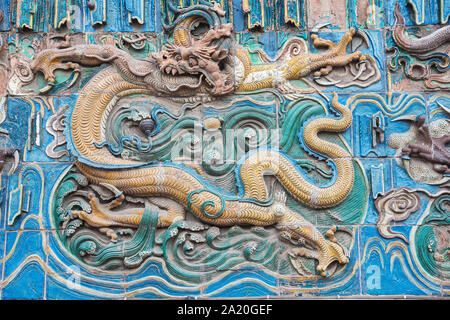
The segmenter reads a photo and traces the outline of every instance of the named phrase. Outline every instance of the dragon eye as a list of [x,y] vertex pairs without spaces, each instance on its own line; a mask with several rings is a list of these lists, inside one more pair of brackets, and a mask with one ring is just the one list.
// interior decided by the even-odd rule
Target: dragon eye
[[191,57],[190,59],[189,57],[189,66],[192,67],[196,65],[197,65],[197,60]]

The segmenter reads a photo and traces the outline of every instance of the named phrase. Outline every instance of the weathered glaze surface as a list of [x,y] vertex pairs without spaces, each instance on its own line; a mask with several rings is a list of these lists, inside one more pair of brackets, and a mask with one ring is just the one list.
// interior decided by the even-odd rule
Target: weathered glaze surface
[[2,299],[115,299],[189,297],[218,298],[222,297],[401,296],[448,297],[450,288],[449,230],[450,220],[450,57],[449,0],[341,0],[334,1],[296,0],[165,1],[150,0],[11,0],[0,3],[0,224],[0,291]]

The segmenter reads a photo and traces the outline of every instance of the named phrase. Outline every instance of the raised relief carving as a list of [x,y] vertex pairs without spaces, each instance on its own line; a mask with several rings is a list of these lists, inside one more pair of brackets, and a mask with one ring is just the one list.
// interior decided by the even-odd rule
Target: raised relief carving
[[[154,228],[164,228],[184,219],[186,210],[205,224],[223,227],[237,225],[274,226],[290,241],[301,244],[304,240],[311,249],[293,247],[290,251],[293,257],[298,255],[317,260],[316,271],[324,277],[331,264],[346,264],[349,260],[335,235],[337,228],[333,227],[324,235],[311,223],[285,204],[285,197],[273,195],[263,176],[269,174],[278,179],[286,192],[298,202],[311,208],[321,209],[334,207],[344,201],[352,189],[355,172],[348,150],[317,136],[321,132],[342,132],[352,124],[351,112],[339,103],[336,93],[331,104],[341,115],[340,119],[320,117],[309,122],[302,130],[302,143],[309,153],[330,159],[335,165],[334,183],[325,187],[315,185],[303,177],[293,161],[277,150],[263,148],[245,156],[235,168],[235,173],[240,183],[238,194],[221,191],[205,180],[202,167],[194,166],[195,172],[173,163],[146,164],[123,156],[120,148],[116,154],[105,142],[110,129],[108,120],[119,100],[133,94],[182,98],[223,96],[231,93],[278,87],[289,80],[299,79],[313,73],[317,77],[329,74],[334,67],[345,66],[354,61],[364,61],[368,58],[359,51],[347,53],[346,49],[355,33],[354,28],[347,32],[339,43],[321,39],[313,34],[314,45],[328,48],[326,52],[316,54],[306,53],[290,57],[282,65],[271,63],[253,65],[244,48],[231,48],[232,26],[221,21],[223,13],[217,5],[200,4],[186,9],[175,9],[176,17],[165,29],[172,32],[173,43],[168,43],[163,50],[140,61],[117,47],[113,39],[107,38],[102,45],[69,45],[68,39],[64,44],[38,52],[29,66],[33,74],[42,73],[48,84],[41,93],[49,92],[55,82],[55,70],[81,70],[81,66],[94,66],[104,63],[112,64],[93,77],[83,88],[67,122],[67,135],[72,141],[69,147],[76,159],[75,164],[82,175],[83,186],[110,186],[117,196],[106,205],[93,192],[89,192],[79,208],[61,206],[60,210],[67,210],[70,218],[65,217],[60,221],[81,221],[105,234],[113,241],[118,241],[123,228],[137,229],[136,237],[156,213]],[[153,152],[151,144],[143,145],[137,137],[120,140],[125,145],[136,144],[141,152]],[[139,208],[122,206],[126,196],[138,197],[145,205]],[[149,138],[156,124],[142,120],[139,124]],[[100,246],[91,243],[84,252],[96,255]],[[195,27],[207,24],[204,32]],[[75,230],[74,222],[68,224]]]
[[411,188],[405,187],[393,189],[376,199],[374,203],[379,215],[377,223],[378,232],[385,238],[390,238],[390,239],[398,237],[407,243],[409,243],[407,238],[404,234],[397,232],[391,231],[391,223],[405,221],[409,216],[409,215],[417,211],[420,207],[420,197]]
[[[433,89],[447,89],[450,82],[449,69],[449,49],[448,44],[450,40],[450,26],[444,26],[439,28],[428,35],[414,38],[407,34],[405,24],[405,20],[400,11],[400,5],[397,1],[394,12],[395,18],[395,25],[392,34],[393,41],[397,47],[391,47],[386,50],[393,53],[389,65],[389,69],[395,72],[403,65],[403,69],[406,76],[414,81],[423,80],[426,88]],[[407,55],[403,54],[405,51]]]
[[255,0],[233,1],[111,0],[67,1],[19,0],[0,4],[1,9],[7,8],[0,45],[0,193],[5,196],[0,201],[4,226],[0,233],[5,252],[0,257],[3,267],[1,295],[7,298],[40,298],[74,297],[127,299],[134,297],[250,297],[318,295],[448,294],[449,232],[450,122],[448,118],[449,32],[444,7],[445,1],[400,0],[396,6],[388,1],[332,1],[335,7],[299,0],[265,1]]

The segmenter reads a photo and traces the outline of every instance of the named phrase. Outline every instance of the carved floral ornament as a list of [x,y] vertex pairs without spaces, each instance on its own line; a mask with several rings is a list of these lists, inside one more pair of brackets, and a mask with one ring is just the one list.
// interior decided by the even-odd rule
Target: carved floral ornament
[[[64,253],[91,270],[134,272],[151,260],[162,262],[174,280],[184,282],[208,281],[218,276],[218,271],[227,271],[249,265],[264,268],[280,276],[301,276],[309,280],[327,279],[354,271],[355,225],[362,224],[368,210],[369,184],[364,168],[342,135],[354,125],[354,110],[343,104],[347,96],[333,92],[331,100],[320,92],[325,87],[364,89],[379,82],[382,76],[377,57],[364,53],[363,48],[373,46],[369,33],[351,28],[336,42],[311,34],[311,43],[317,50],[309,49],[304,39],[293,37],[286,41],[276,57],[271,59],[260,49],[253,50],[235,41],[232,23],[226,22],[224,9],[217,3],[200,2],[187,8],[168,5],[173,18],[163,26],[168,40],[160,49],[138,59],[132,52],[145,52],[150,39],[144,34],[105,36],[100,44],[79,44],[69,36],[47,43],[30,58],[17,52],[9,55],[11,69],[7,89],[10,95],[27,96],[38,91],[45,104],[51,105],[53,93],[79,85],[80,89],[45,120],[45,128],[52,140],[42,150],[50,159],[69,159],[72,163],[56,181],[50,197],[51,222]],[[396,152],[395,161],[413,181],[443,188],[437,194],[404,186],[374,195],[378,234],[385,239],[400,239],[409,246],[415,231],[407,234],[391,229],[398,224],[421,214],[423,194],[434,204],[427,214],[436,222],[446,221],[445,210],[450,159],[447,146],[449,139],[448,118],[427,123],[423,117],[397,119],[411,122],[410,132],[387,134],[383,112],[378,112],[377,135],[371,142],[374,149],[385,144]],[[424,52],[424,47],[438,49],[448,41],[448,26],[422,39],[414,40],[406,37],[400,14],[396,9],[397,22],[393,31],[393,38],[398,47],[413,54]],[[446,248],[441,242],[434,255],[440,263],[445,263]],[[72,75],[62,86],[58,78],[61,71]],[[11,148],[3,156],[17,156]],[[44,122],[37,114],[33,124]]]

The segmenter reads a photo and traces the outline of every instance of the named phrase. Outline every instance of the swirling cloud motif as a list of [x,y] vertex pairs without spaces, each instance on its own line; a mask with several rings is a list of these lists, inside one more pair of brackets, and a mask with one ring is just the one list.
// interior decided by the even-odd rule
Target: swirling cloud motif
[[411,215],[409,214],[416,212],[420,207],[420,197],[415,193],[413,189],[406,187],[400,187],[402,188],[393,189],[375,200],[375,206],[379,213],[379,217],[376,224],[378,231],[383,237],[388,239],[399,238],[408,243],[410,242],[404,234],[397,232],[391,230],[391,223],[394,222],[404,221]]
[[[447,89],[450,82],[449,63],[449,50],[447,44],[450,38],[450,26],[444,26],[437,29],[430,33],[424,28],[420,30],[428,35],[420,36],[412,36],[408,33],[408,29],[405,25],[405,19],[400,10],[400,5],[397,1],[394,12],[395,24],[392,33],[392,39],[388,45],[387,52],[393,52],[387,67],[394,72],[403,67],[404,75],[414,81],[422,81],[426,88],[431,89]],[[417,14],[414,4],[413,11]],[[442,15],[441,21],[445,20]]]

